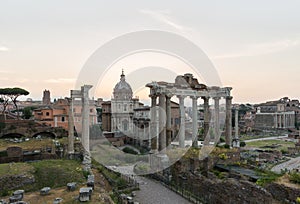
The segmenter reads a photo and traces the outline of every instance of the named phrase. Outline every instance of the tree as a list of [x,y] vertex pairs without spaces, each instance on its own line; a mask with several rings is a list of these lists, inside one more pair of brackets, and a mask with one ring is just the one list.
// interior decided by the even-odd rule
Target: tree
[[22,110],[23,114],[23,118],[26,119],[30,119],[32,115],[32,111],[33,107],[26,107]]
[[0,91],[1,96],[5,97],[2,99],[6,100],[5,99],[7,100],[7,105],[8,103],[8,99],[12,99],[11,100],[13,103],[16,109],[17,113],[17,117],[19,120],[19,112],[17,102],[17,98],[22,95],[24,95],[24,96],[29,94],[30,93],[26,90],[21,88],[16,87],[14,88],[4,88],[0,90],[1,92]]
[[6,116],[5,112],[7,107],[8,106],[10,97],[9,96],[9,92],[8,88],[0,88],[0,102],[3,108],[2,109],[2,113],[4,117],[4,120],[6,120]]

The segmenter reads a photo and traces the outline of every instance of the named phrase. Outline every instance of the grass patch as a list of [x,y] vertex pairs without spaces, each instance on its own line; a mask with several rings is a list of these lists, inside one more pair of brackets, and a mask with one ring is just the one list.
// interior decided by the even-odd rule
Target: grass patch
[[33,170],[34,172],[34,167],[31,165],[27,163],[6,163],[4,164],[0,164],[0,177],[12,175],[27,174],[32,174]]
[[[70,160],[42,160],[44,161],[39,161],[31,163],[12,163],[0,164],[0,177],[14,176],[19,175],[24,175],[30,177],[34,177],[35,182],[32,184],[28,184],[22,187],[26,192],[31,191],[37,191],[44,187],[49,187],[54,188],[66,186],[67,183],[71,182],[84,183],[85,179],[81,166],[82,165],[78,161]],[[3,196],[5,189],[2,189],[2,192],[0,192]],[[10,190],[16,190],[15,188]],[[14,180],[10,182],[15,182]]]
[[275,149],[280,150],[287,151],[288,147],[294,147],[295,143],[293,142],[281,140],[263,140],[259,141],[247,142],[247,147],[252,147],[261,148],[265,146],[270,146],[274,144],[278,145],[282,145],[280,147],[274,148],[263,148],[266,149]]
[[[5,139],[0,139],[0,151],[6,150],[7,148],[8,147],[13,146],[17,146],[27,150],[34,150],[43,148],[48,147],[52,147],[53,143],[53,139],[49,138],[44,138],[46,139],[39,140],[32,138],[29,139],[31,140],[18,143],[14,143],[9,141],[3,140]],[[57,140],[62,144],[66,144],[67,142],[67,137],[59,139]]]
[[267,184],[275,181],[279,179],[278,178],[282,176],[284,174],[278,174],[271,171],[265,171],[257,170],[256,172],[258,176],[262,177],[256,181],[256,184],[261,186],[265,186]]
[[76,182],[80,183],[84,182],[84,176],[81,168],[81,164],[77,161],[71,160],[44,160],[37,162],[31,163],[34,169],[33,175],[34,175],[36,181],[35,184],[27,188],[27,190],[32,191],[40,190],[42,188],[46,186],[53,188],[64,186],[68,183],[71,182]]

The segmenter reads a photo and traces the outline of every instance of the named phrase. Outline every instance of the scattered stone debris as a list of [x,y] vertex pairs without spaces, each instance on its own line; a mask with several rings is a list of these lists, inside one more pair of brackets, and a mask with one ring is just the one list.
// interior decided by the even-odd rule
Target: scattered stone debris
[[72,182],[67,184],[67,189],[70,191],[74,191],[76,188],[77,183],[76,182]]
[[87,183],[87,187],[92,187],[93,190],[94,188],[95,179],[94,181],[94,175],[88,175]]
[[54,199],[53,204],[57,204],[62,203],[63,199],[59,197],[58,197]]
[[48,195],[51,189],[50,187],[45,187],[41,189],[40,192],[41,195]]
[[93,190],[91,187],[82,187],[84,188],[80,188],[79,195],[79,201],[81,202],[90,201],[91,199],[91,197]]

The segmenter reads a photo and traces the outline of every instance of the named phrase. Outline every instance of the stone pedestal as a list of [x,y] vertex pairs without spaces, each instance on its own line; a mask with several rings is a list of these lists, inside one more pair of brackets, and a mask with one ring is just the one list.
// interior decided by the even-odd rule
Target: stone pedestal
[[153,171],[160,171],[169,167],[170,163],[169,156],[168,158],[167,154],[161,153],[157,153],[159,154],[152,154],[150,157],[150,166]]

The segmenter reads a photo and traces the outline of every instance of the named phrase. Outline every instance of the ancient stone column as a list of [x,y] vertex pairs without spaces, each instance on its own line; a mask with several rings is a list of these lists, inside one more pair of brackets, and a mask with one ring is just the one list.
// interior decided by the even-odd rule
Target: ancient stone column
[[204,101],[204,127],[203,126],[204,130],[204,136],[203,140],[206,141],[205,144],[206,145],[208,145],[208,140],[204,140],[207,138],[205,137],[208,137],[209,126],[210,120],[209,105],[209,97],[202,97],[202,98]]
[[73,100],[71,98],[67,98],[68,103],[69,107],[68,114],[68,154],[73,154],[74,152],[74,126],[73,109]]
[[231,144],[232,138],[232,97],[230,96],[228,97],[226,97],[226,111],[225,128],[225,143],[230,146],[233,144]]
[[218,97],[214,97],[214,110],[215,114],[214,112],[215,119],[214,117],[215,121],[215,125],[214,129],[215,129],[214,141],[217,142],[219,142],[215,140],[220,138],[220,130],[219,115],[219,102],[220,98]]
[[279,127],[277,128],[279,128],[283,127],[281,125],[281,114],[279,112],[278,116],[279,122]]
[[166,142],[167,148],[171,143],[172,130],[171,127],[171,95],[166,95],[166,117],[167,123],[166,121],[167,131],[167,137]]
[[192,146],[194,147],[198,147],[198,126],[197,113],[198,115],[197,106],[197,101],[198,97],[194,96],[190,98],[192,98],[192,107],[193,111],[192,116],[192,143],[193,141]]
[[93,87],[90,85],[85,85],[81,87],[82,99],[82,143],[85,150],[86,151],[89,153],[89,90]]
[[151,120],[151,149],[153,152],[157,150],[157,122],[156,124],[157,117],[156,113],[157,113],[156,109],[157,101],[157,96],[155,95],[151,95],[151,110],[150,114]]
[[184,100],[184,96],[176,96],[179,98],[180,114],[180,121],[179,138],[179,146],[180,148],[184,148],[185,146],[185,115]]
[[238,109],[236,106],[235,113],[235,136],[233,142],[234,140],[233,145],[233,147],[240,147],[239,137],[238,134],[239,130],[238,121]]
[[274,117],[275,128],[279,128],[278,127],[277,114],[275,112]]
[[283,128],[286,128],[286,115],[287,114],[283,113]]
[[160,129],[159,138],[159,151],[165,151],[166,145],[166,123],[165,119],[167,119],[163,116],[165,116],[166,108],[166,98],[165,94],[160,94],[159,97],[159,108],[160,106],[159,113],[159,131]]

